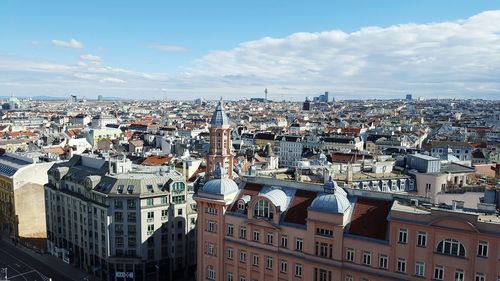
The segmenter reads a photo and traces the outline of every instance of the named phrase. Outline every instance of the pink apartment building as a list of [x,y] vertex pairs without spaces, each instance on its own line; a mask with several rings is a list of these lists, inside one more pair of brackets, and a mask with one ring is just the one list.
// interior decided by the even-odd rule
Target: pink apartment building
[[[432,204],[429,198],[423,197],[362,190],[344,189],[331,180],[322,185],[247,176],[238,186],[227,171],[232,171],[231,141],[218,140],[230,131],[223,106],[220,102],[211,122],[211,134],[210,155],[207,159],[208,180],[193,198],[197,201],[197,280],[238,281],[292,281],[444,280],[475,281],[500,280],[500,217],[494,205],[478,204],[477,208],[463,208],[463,202],[454,201],[452,206]],[[213,128],[229,129],[221,131]]]
[[245,281],[286,280],[329,281],[336,280],[355,281],[376,280],[500,280],[500,220],[496,211],[489,206],[479,206],[480,210],[463,209],[460,202],[454,202],[454,206],[435,206],[406,198],[388,198],[387,194],[365,192],[361,195],[351,196],[331,181],[323,186],[284,182],[280,185],[276,180],[252,178],[242,182],[240,188],[219,169],[215,179],[206,183],[196,196],[198,207],[198,223],[197,280]]

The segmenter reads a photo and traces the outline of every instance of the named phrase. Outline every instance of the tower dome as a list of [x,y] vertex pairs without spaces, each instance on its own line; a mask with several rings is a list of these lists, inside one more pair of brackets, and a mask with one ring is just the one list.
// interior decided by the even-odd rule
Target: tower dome
[[217,163],[217,166],[214,171],[214,178],[211,180],[205,183],[201,190],[202,192],[217,195],[223,195],[221,196],[228,195],[234,193],[238,191],[238,185],[232,179],[228,178],[226,170],[224,167],[221,167],[220,163]]
[[321,212],[342,214],[350,207],[350,203],[347,197],[347,193],[341,188],[330,178],[330,180],[324,184],[324,192],[318,194],[311,204],[309,208],[312,210]]

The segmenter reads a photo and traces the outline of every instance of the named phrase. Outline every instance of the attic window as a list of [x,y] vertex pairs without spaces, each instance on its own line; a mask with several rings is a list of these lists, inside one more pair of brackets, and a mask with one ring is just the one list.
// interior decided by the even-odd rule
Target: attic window
[[121,194],[122,192],[123,194],[124,185],[118,185],[117,190],[117,192]]
[[129,194],[133,193],[134,189],[134,185],[128,185],[127,190],[127,191]]
[[245,202],[242,200],[241,199],[238,203],[238,210],[245,210],[245,206],[246,206]]
[[153,187],[153,185],[147,185],[147,187],[148,191],[153,192],[154,192]]

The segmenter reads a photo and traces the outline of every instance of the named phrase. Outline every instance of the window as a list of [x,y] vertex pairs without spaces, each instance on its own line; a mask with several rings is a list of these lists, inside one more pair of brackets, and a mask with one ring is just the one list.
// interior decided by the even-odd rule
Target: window
[[328,271],[323,269],[319,269],[315,268],[314,273],[314,280],[317,281],[330,281],[332,280],[332,276],[331,271]]
[[437,248],[437,252],[442,254],[449,255],[460,256],[464,257],[465,255],[465,247],[458,241],[454,239],[445,239],[438,244]]
[[240,227],[240,238],[245,239],[246,239],[246,227]]
[[441,266],[435,266],[434,271],[433,279],[434,278],[436,280],[443,280],[444,276],[444,268]]
[[232,260],[233,258],[233,248],[227,248],[227,258],[228,260]]
[[252,265],[255,266],[259,266],[259,255],[255,254],[253,254],[252,259]]
[[478,245],[478,249],[477,256],[482,257],[488,257],[488,242],[486,241],[479,241]]
[[354,261],[354,249],[350,248],[349,247],[346,251],[346,260],[352,262]]
[[287,269],[288,265],[286,260],[281,260],[280,263],[280,272],[285,273],[287,272]]
[[332,237],[333,237],[333,230],[320,228],[316,228],[316,234],[321,236]]
[[233,281],[233,274],[231,273],[227,273],[227,281]]
[[214,206],[210,206],[206,208],[206,213],[211,214],[217,214],[217,208],[213,207]]
[[398,258],[397,262],[396,271],[399,272],[403,273],[406,272],[406,259],[400,258]]
[[273,234],[271,233],[267,233],[267,244],[271,244],[272,246],[273,242]]
[[253,241],[259,241],[260,237],[260,232],[258,231],[253,231]]
[[209,232],[216,233],[216,222],[211,220],[209,220],[207,226],[207,231]]
[[346,275],[344,279],[344,281],[354,281],[353,277],[350,275]]
[[153,198],[150,198],[146,199],[146,205],[149,206],[153,206]]
[[271,210],[271,207],[268,201],[263,199],[260,199],[255,205],[254,212],[254,216],[259,217],[263,217],[271,219],[273,218],[273,214]]
[[423,262],[416,262],[415,267],[415,275],[418,276],[423,277],[425,273],[425,263]]
[[407,229],[399,229],[398,239],[398,243],[407,244],[408,233]]
[[476,273],[475,277],[475,281],[486,281],[486,279],[485,274],[481,273]]
[[237,207],[238,205],[238,210],[243,210],[241,211],[245,210],[245,207],[246,205],[244,201],[241,200],[239,201]]
[[211,280],[215,280],[216,277],[214,268],[212,267],[214,266],[208,266],[207,269],[207,279]]
[[464,271],[460,269],[457,269],[455,272],[454,280],[457,281],[464,281]]
[[127,202],[127,208],[130,209],[135,209],[136,207],[136,203],[134,199],[128,199]]
[[386,255],[380,255],[379,258],[379,268],[386,269],[388,268],[388,256]]
[[332,257],[332,252],[333,248],[331,244],[326,243],[322,243],[316,242],[316,246],[315,253],[317,256],[326,257]]
[[298,251],[302,251],[303,247],[303,239],[301,238],[296,238],[296,245],[295,250]]
[[210,243],[208,243],[207,246],[207,254],[210,255],[215,255],[214,244]]
[[302,265],[300,264],[296,264],[295,267],[295,271],[294,273],[296,277],[302,277]]
[[177,215],[179,215],[179,216],[183,214],[183,210],[182,209],[178,209],[177,211]]
[[240,251],[240,262],[244,263],[245,261],[246,263],[246,252],[244,251]]
[[115,199],[114,201],[114,205],[115,209],[122,209],[123,207],[123,201],[119,199]]
[[266,269],[272,269],[273,267],[273,258],[268,256],[266,258]]
[[149,222],[153,222],[154,218],[154,212],[147,212],[147,221]]
[[286,235],[282,235],[281,238],[281,247],[286,248],[288,248],[288,237]]
[[233,236],[234,230],[234,226],[232,224],[228,224],[227,227],[227,233],[226,231],[227,236]]
[[244,276],[240,276],[239,280],[242,281],[246,281],[246,278]]
[[115,212],[114,217],[115,215],[115,221],[118,222],[123,222],[123,213],[121,212]]
[[154,224],[151,224],[147,226],[148,231],[148,235],[151,235],[153,233],[154,229]]
[[367,265],[371,265],[371,252],[368,252],[364,251],[363,254],[363,264]]
[[417,235],[417,246],[420,247],[426,247],[427,233],[425,232],[418,232]]

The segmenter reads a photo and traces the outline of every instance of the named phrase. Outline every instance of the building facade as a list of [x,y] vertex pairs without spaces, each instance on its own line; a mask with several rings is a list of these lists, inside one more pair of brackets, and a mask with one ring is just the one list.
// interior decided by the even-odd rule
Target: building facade
[[405,280],[497,280],[500,276],[500,238],[498,213],[493,206],[480,203],[476,209],[464,209],[460,202],[454,202],[453,206],[433,205],[423,197],[398,196],[370,191],[344,190],[331,181],[326,182],[324,186],[286,181],[249,177],[237,188],[235,184],[209,181],[195,196],[198,206],[198,257],[197,280],[231,280],[246,281],[289,280],[304,281]]
[[296,167],[298,161],[302,159],[302,153],[304,147],[302,141],[302,137],[298,136],[282,136],[278,137],[279,143],[278,152],[279,158],[279,162],[281,167]]
[[49,182],[45,186],[45,193],[48,246],[50,253],[73,265],[88,271],[101,280],[123,281],[128,280],[175,280],[187,276],[189,268],[194,266],[195,256],[195,235],[196,211],[186,188],[186,183],[181,173],[161,167],[132,166],[130,160],[123,158],[104,159],[87,156],[74,156],[68,162],[55,165],[48,171]]
[[48,182],[47,171],[54,163],[35,163],[32,159],[24,157],[14,153],[10,153],[6,152],[0,156],[0,229],[9,233],[12,238],[16,238],[22,241],[38,248],[43,251],[45,248],[47,234],[46,231],[45,219],[44,190],[43,185]]

